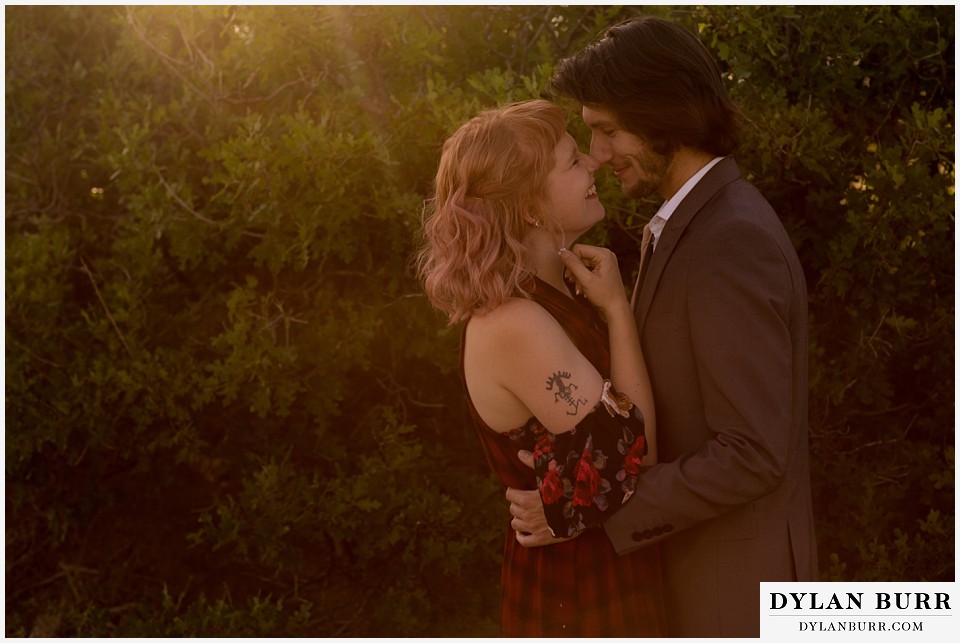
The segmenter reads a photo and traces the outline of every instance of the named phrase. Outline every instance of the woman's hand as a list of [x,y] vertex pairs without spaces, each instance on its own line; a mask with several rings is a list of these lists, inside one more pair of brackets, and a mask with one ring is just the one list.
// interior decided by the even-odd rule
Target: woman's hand
[[616,255],[609,249],[581,244],[576,244],[571,250],[561,249],[559,253],[568,273],[574,280],[579,291],[583,293],[592,304],[604,312],[608,313],[623,305],[629,306],[620,274]]

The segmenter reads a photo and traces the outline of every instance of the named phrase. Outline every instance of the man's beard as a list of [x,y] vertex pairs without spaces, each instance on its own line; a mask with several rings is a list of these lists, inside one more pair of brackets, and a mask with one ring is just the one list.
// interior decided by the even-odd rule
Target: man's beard
[[624,186],[624,193],[632,199],[642,199],[658,191],[667,173],[667,169],[673,158],[673,150],[669,150],[665,156],[653,152],[649,152],[641,156],[632,157],[635,161],[635,167],[639,169],[637,180],[632,184]]
[[629,197],[633,199],[639,200],[649,196],[655,193],[660,185],[659,181],[648,179],[642,179],[635,182],[629,186],[625,186],[625,194]]

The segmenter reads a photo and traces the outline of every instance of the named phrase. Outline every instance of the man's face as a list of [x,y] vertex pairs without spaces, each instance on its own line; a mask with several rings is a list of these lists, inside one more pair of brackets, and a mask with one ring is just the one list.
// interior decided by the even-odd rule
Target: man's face
[[656,153],[644,139],[625,130],[611,111],[597,107],[582,106],[582,118],[591,131],[590,155],[601,164],[608,164],[621,182],[624,193],[633,198],[640,199],[662,190],[672,162],[672,155],[667,156]]

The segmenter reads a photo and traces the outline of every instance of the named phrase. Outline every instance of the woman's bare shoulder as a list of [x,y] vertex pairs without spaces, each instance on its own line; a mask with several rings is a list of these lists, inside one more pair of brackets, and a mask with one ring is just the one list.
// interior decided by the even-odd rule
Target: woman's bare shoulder
[[471,318],[470,325],[471,331],[480,336],[498,341],[514,339],[519,340],[524,340],[553,328],[560,329],[559,325],[556,321],[542,306],[531,300],[519,297],[512,297],[494,309]]

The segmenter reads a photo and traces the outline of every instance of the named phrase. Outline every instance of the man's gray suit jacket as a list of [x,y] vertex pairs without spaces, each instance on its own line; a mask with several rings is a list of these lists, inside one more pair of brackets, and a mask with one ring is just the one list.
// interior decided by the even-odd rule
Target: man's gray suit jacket
[[664,558],[670,635],[677,636],[759,636],[760,581],[816,580],[818,567],[809,475],[808,414],[807,293],[801,265],[786,231],[769,203],[742,177],[732,156],[715,165],[682,201],[663,229],[635,300],[635,313],[655,396],[659,463],[642,472],[638,489],[627,505],[605,522],[607,534],[620,554],[660,541]]

